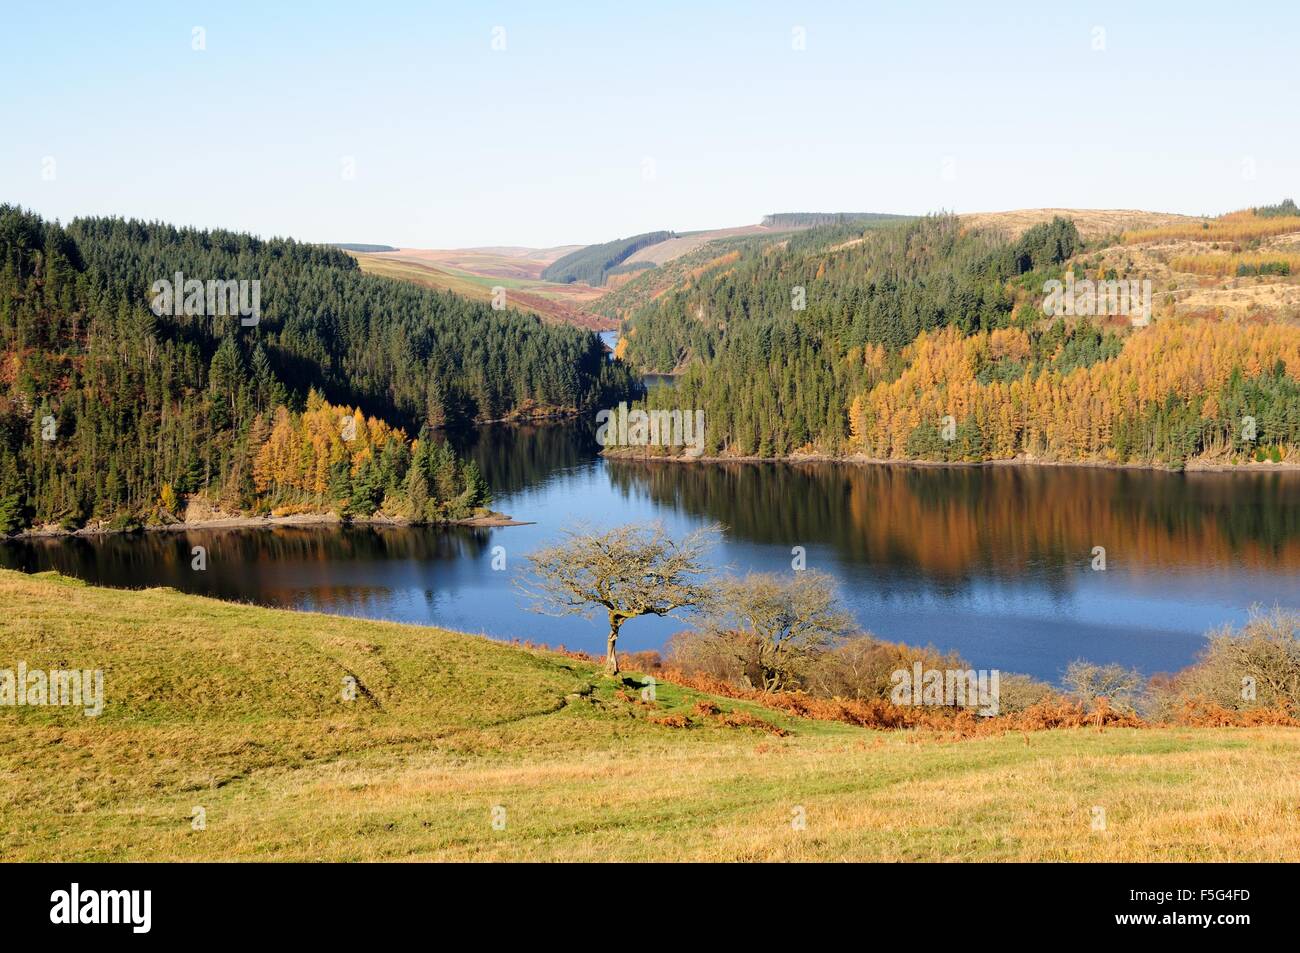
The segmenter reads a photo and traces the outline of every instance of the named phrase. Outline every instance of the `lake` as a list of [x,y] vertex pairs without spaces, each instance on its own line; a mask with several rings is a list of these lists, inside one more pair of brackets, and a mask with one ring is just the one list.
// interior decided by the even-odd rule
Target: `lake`
[[[494,508],[535,525],[487,528],[325,527],[195,531],[13,541],[0,545],[0,565],[30,571],[54,569],[95,583],[123,587],[164,586],[230,600],[441,626],[602,652],[606,628],[601,620],[538,616],[514,587],[527,553],[571,528],[656,519],[677,533],[712,522],[724,525],[715,563],[734,571],[791,571],[792,548],[803,547],[808,568],[831,572],[862,627],[883,638],[958,650],[974,666],[1024,672],[1054,681],[1072,658],[1122,662],[1150,674],[1188,665],[1212,627],[1245,621],[1252,605],[1300,608],[1300,472],[1178,473],[1074,467],[927,467],[832,464],[685,464],[607,461],[600,457],[589,425],[488,426],[462,438],[461,450],[475,458],[496,493]],[[658,648],[682,623],[645,617],[625,625],[619,647],[629,651]],[[191,546],[208,547],[207,571],[191,570]],[[1095,546],[1105,549],[1106,570],[1093,570]],[[506,569],[492,569],[494,548],[503,547]]]

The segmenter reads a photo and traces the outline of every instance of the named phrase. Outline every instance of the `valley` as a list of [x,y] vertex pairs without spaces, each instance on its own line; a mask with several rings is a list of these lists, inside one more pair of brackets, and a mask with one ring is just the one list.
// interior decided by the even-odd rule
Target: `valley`
[[[399,943],[463,894],[534,935],[562,904],[524,885],[529,863],[607,864],[663,880],[661,864],[817,863],[857,908],[865,872],[873,940],[909,945],[995,922],[1002,940],[1179,938],[1179,926],[1239,947],[1288,920],[1285,867],[1300,860],[1300,151],[1293,113],[1300,4],[1261,4],[788,3],[271,5],[229,0],[219,4],[6,4],[0,53],[0,877],[5,936],[186,944],[192,937],[314,945]],[[461,863],[452,889],[430,887],[411,862]],[[773,877],[729,865],[726,879]]]

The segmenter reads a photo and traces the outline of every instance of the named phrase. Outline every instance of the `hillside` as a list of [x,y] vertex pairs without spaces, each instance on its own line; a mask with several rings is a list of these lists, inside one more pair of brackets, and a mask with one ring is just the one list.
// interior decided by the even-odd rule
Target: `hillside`
[[647,264],[661,267],[706,246],[715,246],[725,239],[748,238],[756,239],[781,237],[797,231],[818,227],[905,221],[909,216],[878,213],[772,213],[764,216],[759,224],[668,234],[659,240],[647,243],[622,260],[628,266]]
[[765,216],[760,224],[677,233],[659,231],[592,245],[570,245],[547,248],[500,246],[459,249],[395,249],[384,246],[338,245],[354,254],[363,272],[409,281],[422,287],[451,292],[480,302],[492,302],[494,288],[504,289],[509,306],[537,315],[547,321],[593,330],[613,330],[621,318],[679,282],[689,271],[717,258],[746,240],[773,241],[815,226],[906,220],[904,216],[870,213],[783,213]]
[[[629,303],[619,353],[641,371],[677,372],[676,387],[654,388],[648,398],[655,408],[691,407],[706,411],[708,455],[778,457],[813,453],[873,460],[1080,462],[1165,467],[1294,463],[1300,444],[1300,218],[1285,204],[1206,219],[1130,212],[1082,212],[1083,233],[1072,219],[1042,209],[981,218],[941,215],[898,225],[817,227],[775,244],[742,246]],[[1052,284],[1079,290],[1079,309],[1056,309],[1047,293]],[[637,283],[630,282],[606,301],[628,300]]]
[[724,238],[779,235],[780,231],[760,225],[754,225],[686,233],[669,238],[641,249],[626,259],[628,264],[643,263],[661,267],[708,244]]
[[[830,235],[844,237],[846,245],[861,241],[861,236],[875,229],[908,221],[909,217],[878,213],[779,213],[765,216],[760,225],[692,233],[652,246],[632,257],[656,262],[659,267],[633,276],[622,282],[610,282],[610,290],[593,305],[593,310],[610,317],[625,320],[661,297],[678,290],[687,290],[713,272],[726,273],[741,259],[781,248],[793,235],[809,231],[819,236]],[[689,356],[683,353],[680,360],[688,360]]]
[[[1300,729],[1071,729],[957,740],[933,731],[882,732],[796,718],[726,698],[714,703],[790,732],[782,736],[695,713],[700,693],[660,683],[654,706],[639,703],[639,675],[623,691],[579,660],[442,630],[228,604],[160,589],[126,592],[89,587],[62,577],[0,571],[0,657],[40,668],[77,666],[104,670],[104,710],[96,719],[69,708],[0,706],[0,816],[9,860],[873,860],[1288,860],[1300,853],[1299,780],[1288,768],[1300,757]],[[1095,805],[1106,809],[1107,830],[1092,830]],[[676,714],[690,721],[688,729],[654,723]],[[355,678],[355,701],[342,697]]]
[[[75,529],[94,521],[122,529],[144,522],[171,522],[192,495],[227,513],[262,511],[285,505],[370,515],[387,500],[414,513],[457,499],[480,481],[464,467],[437,485],[427,437],[423,459],[410,439],[456,423],[589,409],[634,386],[625,370],[608,362],[598,337],[572,328],[549,326],[512,308],[501,312],[461,297],[362,274],[348,253],[325,246],[112,218],[75,219],[65,227],[14,207],[0,204],[0,535],[30,526]],[[291,460],[270,460],[264,452],[276,439],[311,433],[311,453],[287,452]],[[418,458],[430,464],[423,480],[410,466]],[[309,459],[312,473],[294,472]]]
[[589,330],[605,330],[613,328],[615,323],[587,309],[601,296],[601,290],[581,283],[560,283],[541,280],[540,273],[548,264],[546,256],[551,252],[561,253],[566,249],[452,250],[399,249],[383,254],[359,254],[355,255],[362,272],[408,281],[425,288],[451,292],[474,301],[491,304],[495,288],[504,288],[506,304],[510,308],[537,315],[548,323],[568,325]]
[[630,257],[640,250],[675,237],[671,232],[659,231],[636,235],[578,249],[554,261],[542,271],[541,276],[545,280],[564,283],[580,281],[594,288],[603,285],[609,274],[628,270],[627,263]]
[[1176,214],[1134,210],[1108,210],[1049,208],[1040,208],[998,212],[966,213],[959,216],[963,224],[971,228],[995,230],[1010,238],[1015,238],[1035,225],[1050,223],[1054,218],[1061,217],[1073,221],[1082,238],[1090,241],[1134,230],[1189,223],[1199,224],[1208,219]]
[[717,269],[724,269],[737,260],[741,250],[779,243],[787,233],[773,233],[765,231],[709,239],[651,269],[613,279],[608,282],[605,294],[592,305],[593,310],[611,319],[622,321],[674,289],[687,287],[702,276]]
[[[1127,210],[1040,209],[960,215],[959,220],[970,228],[993,230],[1014,239],[1030,228],[1061,216],[1075,223],[1081,237],[1092,245],[1094,270],[1119,273],[1154,282],[1163,312],[1168,316],[1229,317],[1286,320],[1300,318],[1300,284],[1290,278],[1300,274],[1300,220],[1293,206],[1278,206],[1289,214],[1262,218],[1259,234],[1233,231],[1232,222],[1250,218],[1247,212],[1214,218]],[[1270,272],[1269,265],[1283,266]]]

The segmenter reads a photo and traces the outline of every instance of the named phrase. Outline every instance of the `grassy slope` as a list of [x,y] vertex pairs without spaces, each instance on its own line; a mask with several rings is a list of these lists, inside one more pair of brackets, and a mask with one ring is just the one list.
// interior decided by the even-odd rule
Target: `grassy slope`
[[491,302],[495,287],[507,288],[507,299],[510,307],[537,314],[543,319],[595,330],[614,326],[614,322],[584,309],[597,295],[584,286],[556,284],[535,279],[473,273],[450,266],[383,255],[359,253],[355,255],[363,272],[411,282],[424,287],[447,291],[478,301]]
[[355,255],[362,271],[386,277],[396,278],[439,290],[448,290],[478,301],[492,301],[492,286],[519,287],[519,279],[497,278],[492,279],[430,264],[400,260],[389,256],[360,253]]
[[[1282,729],[1069,731],[955,742],[926,733],[880,733],[759,713],[795,732],[787,738],[709,723],[682,730],[650,724],[647,716],[690,707],[700,695],[661,684],[658,713],[617,698],[615,686],[580,662],[445,631],[227,604],[164,590],[124,592],[88,587],[60,577],[0,571],[0,667],[103,667],[107,708],[97,720],[66,709],[0,708],[0,853],[7,859],[688,859],[1294,859],[1300,855],[1300,731]],[[369,696],[345,703],[339,694],[346,674],[357,676]],[[1106,807],[1108,830],[1091,831],[1091,806]],[[206,808],[207,830],[191,830],[193,807]],[[492,806],[506,808],[505,830],[492,829]],[[794,807],[806,810],[807,829],[792,829]]]

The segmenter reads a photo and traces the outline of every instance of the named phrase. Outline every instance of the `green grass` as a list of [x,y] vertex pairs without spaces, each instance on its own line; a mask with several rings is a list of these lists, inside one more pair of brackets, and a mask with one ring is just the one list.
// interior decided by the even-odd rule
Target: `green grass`
[[[0,668],[103,668],[106,710],[97,719],[63,708],[0,708],[0,855],[10,860],[753,859],[1283,860],[1300,857],[1300,731],[1289,729],[1078,730],[953,741],[927,732],[877,732],[795,718],[718,698],[723,710],[744,709],[793,732],[785,738],[692,714],[700,693],[660,683],[654,707],[638,703],[638,675],[622,686],[577,661],[449,631],[229,604],[158,589],[130,592],[94,588],[57,576],[0,572]],[[691,717],[689,729],[658,726],[649,719],[676,712]],[[348,675],[364,690],[354,702],[342,699]],[[1106,808],[1106,831],[1092,830],[1093,806]],[[206,829],[191,827],[195,807],[206,811]],[[504,808],[504,830],[492,826],[495,806]],[[791,824],[800,808],[807,827]]]

